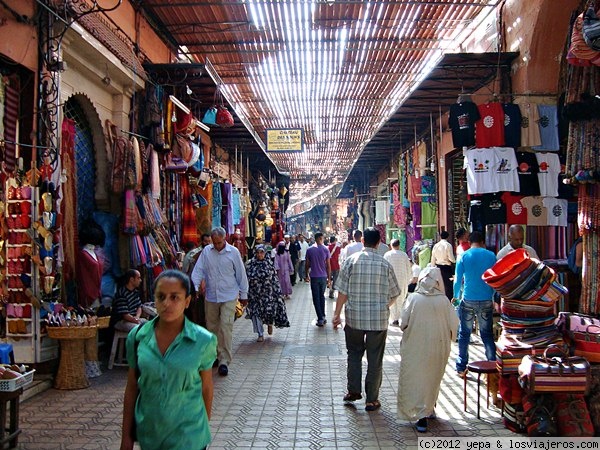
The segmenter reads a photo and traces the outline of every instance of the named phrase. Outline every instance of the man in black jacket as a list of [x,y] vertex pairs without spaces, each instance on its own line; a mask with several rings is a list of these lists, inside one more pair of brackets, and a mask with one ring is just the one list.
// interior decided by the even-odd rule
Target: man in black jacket
[[295,236],[284,235],[287,242],[289,239],[289,251],[293,266],[294,270],[290,275],[291,283],[293,287],[296,283],[296,278],[297,268],[299,257],[300,245]]

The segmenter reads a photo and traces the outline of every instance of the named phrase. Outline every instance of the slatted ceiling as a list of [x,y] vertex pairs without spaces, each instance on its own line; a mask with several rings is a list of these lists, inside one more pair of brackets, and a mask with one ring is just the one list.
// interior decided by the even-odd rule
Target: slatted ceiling
[[[491,11],[499,0],[416,1],[412,0],[338,0],[331,3],[318,0],[233,0],[187,2],[175,0],[142,0],[141,4],[180,45],[185,45],[196,61],[210,61],[225,84],[225,96],[235,106],[238,114],[246,117],[258,136],[264,136],[266,128],[301,127],[305,130],[305,154],[272,154],[271,159],[279,169],[292,174],[292,202],[306,197],[328,185],[342,182],[366,145],[380,129],[389,138],[397,133],[383,126],[432,64],[431,58],[440,59],[442,48],[450,47],[453,39],[483,11]],[[217,132],[218,137],[228,139],[225,132]],[[420,114],[421,107],[414,107],[414,114]],[[382,156],[380,164],[388,164]],[[308,173],[310,182],[303,181]]]

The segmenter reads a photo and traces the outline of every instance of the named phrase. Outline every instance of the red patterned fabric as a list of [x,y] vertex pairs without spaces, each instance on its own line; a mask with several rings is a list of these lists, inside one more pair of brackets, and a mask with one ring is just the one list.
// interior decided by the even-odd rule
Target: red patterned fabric
[[183,173],[180,177],[182,212],[182,231],[181,236],[182,242],[199,242],[199,236],[196,217],[196,211],[193,205],[192,198],[192,193],[187,176]]
[[62,200],[60,204],[60,219],[56,221],[61,223],[61,241],[63,248],[64,261],[62,267],[62,274],[66,282],[75,278],[75,269],[78,265],[78,239],[76,205],[76,164],[74,156],[75,134],[75,123],[72,119],[64,118],[62,123],[61,144],[61,157],[62,167],[66,170],[67,178],[60,186],[62,193]]

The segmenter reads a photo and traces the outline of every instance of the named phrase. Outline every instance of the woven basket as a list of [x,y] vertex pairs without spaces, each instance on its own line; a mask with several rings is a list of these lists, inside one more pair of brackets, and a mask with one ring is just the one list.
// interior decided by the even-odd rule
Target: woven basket
[[[59,366],[54,385],[55,389],[65,389],[69,390],[76,389],[81,389],[89,387],[89,382],[86,376],[84,358],[84,345],[82,340],[76,339],[63,338],[60,342],[60,351],[61,353]],[[48,328],[53,330],[60,329],[60,327],[55,328]],[[93,327],[94,331],[97,328]]]
[[55,339],[85,339],[90,338],[95,336],[97,332],[97,327],[47,327],[49,337]]
[[105,316],[101,317],[97,317],[97,328],[101,329],[110,327],[109,326],[110,320],[110,316]]

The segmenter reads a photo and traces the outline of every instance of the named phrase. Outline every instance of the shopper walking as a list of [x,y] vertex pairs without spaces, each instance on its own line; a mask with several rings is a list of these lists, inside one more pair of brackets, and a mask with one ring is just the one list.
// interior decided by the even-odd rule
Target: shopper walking
[[459,353],[456,363],[456,371],[460,377],[466,376],[466,371],[469,358],[468,348],[475,316],[479,325],[480,336],[484,345],[487,360],[495,360],[495,345],[493,335],[493,289],[482,280],[483,273],[495,264],[496,260],[495,254],[485,248],[485,240],[482,233],[475,231],[470,236],[471,248],[461,255],[457,261],[454,285],[454,295],[453,302],[458,301],[462,288],[462,297],[458,306],[458,314],[460,322],[458,339]]
[[197,289],[205,295],[205,310],[207,329],[217,335],[218,341],[218,373],[222,376],[228,376],[228,367],[232,360],[232,335],[235,309],[238,300],[247,301],[248,282],[244,265],[238,249],[225,241],[226,231],[221,227],[215,227],[211,233],[212,243],[201,252],[192,274],[192,280]]
[[440,269],[444,281],[445,293],[449,300],[453,298],[453,284],[451,279],[454,274],[454,265],[456,261],[453,250],[452,244],[448,241],[449,233],[445,230],[440,233],[440,240],[432,247],[431,265],[436,266]]
[[306,259],[306,254],[310,246],[303,235],[299,233],[298,238],[300,248],[299,255],[298,275],[300,281],[308,281],[308,276],[305,265]]
[[248,304],[246,310],[247,317],[252,320],[254,332],[258,335],[257,342],[264,342],[264,325],[267,325],[269,335],[273,334],[273,326],[280,328],[290,326],[282,293],[280,287],[280,282],[273,262],[270,258],[265,256],[266,252],[264,246],[260,245],[255,248],[255,256],[246,264],[246,271],[249,285],[248,296]]
[[293,271],[293,267],[289,251],[287,250],[284,242],[280,242],[277,247],[274,261],[274,265],[279,281],[281,287],[281,291],[285,298],[285,299],[289,299],[292,293],[292,288],[290,279],[290,275]]
[[417,432],[427,431],[427,419],[434,411],[451,348],[451,343],[456,339],[456,331],[459,323],[455,310],[445,295],[443,281],[440,270],[434,267],[426,267],[420,274],[415,292],[408,297],[401,311],[400,326],[403,332],[400,348],[400,365],[398,389],[398,416],[400,420],[416,421]]
[[294,269],[290,277],[292,287],[296,284],[298,272],[299,258],[300,248],[300,244],[296,238],[293,234],[290,239],[289,251],[292,264]]
[[393,268],[376,250],[380,239],[379,231],[373,227],[364,230],[364,249],[346,259],[341,267],[338,282],[338,296],[333,321],[334,329],[342,323],[340,315],[345,304],[345,318],[346,324],[344,328],[347,352],[347,383],[348,391],[344,397],[344,402],[353,402],[362,398],[362,358],[366,351],[368,368],[365,380],[366,403],[365,410],[374,411],[380,408],[379,394],[382,378],[382,365],[389,319],[389,308],[400,294],[400,291]]
[[307,275],[310,279],[310,283],[313,303],[317,317],[316,326],[321,327],[326,323],[325,312],[325,289],[331,285],[331,278],[330,255],[328,248],[323,245],[324,235],[320,231],[315,234],[315,243],[307,251],[306,255],[305,270]]
[[184,311],[191,302],[191,285],[189,277],[181,271],[167,270],[158,275],[154,283],[153,290],[158,317],[130,332],[126,342],[129,368],[124,397],[121,450],[132,450],[137,439],[142,449],[178,450],[201,449],[206,448],[212,439],[209,426],[213,396],[212,364],[216,356],[217,339],[215,335],[185,318]]
[[408,286],[412,278],[412,266],[409,258],[407,254],[400,250],[400,241],[394,238],[391,242],[392,249],[384,254],[384,259],[392,265],[400,290],[400,294],[395,302],[390,308],[390,319],[393,325],[398,326],[403,303],[408,293]]
[[340,264],[339,260],[341,251],[341,247],[338,242],[336,236],[330,236],[328,248],[330,255],[331,277],[331,285],[329,289],[329,298],[332,299],[334,298],[334,292],[336,288],[336,283],[339,273],[340,268]]

